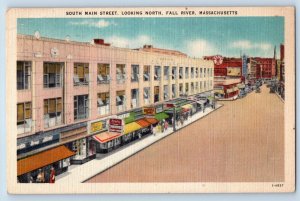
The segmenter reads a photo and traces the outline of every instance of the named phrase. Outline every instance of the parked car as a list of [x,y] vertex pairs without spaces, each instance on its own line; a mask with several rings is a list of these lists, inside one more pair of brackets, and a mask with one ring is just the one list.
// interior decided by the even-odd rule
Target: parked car
[[259,87],[255,89],[257,90],[254,92],[258,93],[261,93],[261,89]]

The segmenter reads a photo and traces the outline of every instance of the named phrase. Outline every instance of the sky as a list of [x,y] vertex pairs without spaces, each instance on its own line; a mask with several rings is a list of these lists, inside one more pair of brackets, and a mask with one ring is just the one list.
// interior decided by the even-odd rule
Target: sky
[[60,39],[64,39],[68,37],[73,41],[89,42],[94,38],[102,38],[113,46],[129,48],[139,48],[146,44],[160,48],[177,50],[187,54],[192,57],[199,57],[219,54],[225,56],[239,57],[241,53],[250,56],[269,57],[273,57],[274,53],[274,47],[277,46],[277,59],[279,54],[279,45],[284,42],[284,17],[205,17],[157,18],[55,18],[24,18],[18,19],[17,28],[19,34],[33,35],[36,31],[40,32],[41,37],[46,37]]

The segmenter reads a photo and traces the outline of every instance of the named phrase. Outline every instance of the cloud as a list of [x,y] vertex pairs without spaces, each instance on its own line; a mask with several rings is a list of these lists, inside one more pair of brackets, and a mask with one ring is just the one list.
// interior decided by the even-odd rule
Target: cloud
[[268,50],[273,48],[271,44],[269,43],[258,43],[252,42],[248,40],[237,40],[239,41],[234,41],[231,45],[232,48],[235,48],[243,50],[258,49],[267,51]]
[[129,38],[117,36],[114,35],[107,38],[106,39],[107,42],[112,44],[112,46],[126,48],[137,48],[141,47],[146,44],[152,44],[151,38],[149,36],[145,35],[140,35],[134,38]]
[[70,22],[71,25],[80,26],[87,26],[91,27],[102,28],[107,27],[113,25],[118,25],[114,22],[112,22],[105,20],[101,19],[103,20],[93,21],[95,20],[88,20],[80,21],[74,22],[76,21]]
[[186,43],[186,48],[185,48],[188,55],[193,57],[197,57],[199,58],[205,56],[211,55],[218,54],[216,47],[211,43],[206,40],[200,39],[196,39],[198,40],[188,41]]

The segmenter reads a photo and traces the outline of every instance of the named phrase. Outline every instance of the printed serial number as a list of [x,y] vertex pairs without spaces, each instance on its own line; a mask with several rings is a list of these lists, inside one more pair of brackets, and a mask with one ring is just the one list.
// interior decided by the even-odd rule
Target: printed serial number
[[272,184],[272,187],[283,187],[284,184]]

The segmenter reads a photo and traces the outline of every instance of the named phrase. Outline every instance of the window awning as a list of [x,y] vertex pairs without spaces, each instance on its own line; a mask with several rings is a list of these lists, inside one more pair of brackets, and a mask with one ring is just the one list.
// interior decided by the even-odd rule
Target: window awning
[[144,118],[142,119],[140,119],[135,122],[138,124],[143,128],[147,127],[151,125],[151,123]]
[[76,154],[63,145],[58,147],[47,150],[34,155],[17,161],[17,176],[19,176],[37,169],[44,167],[53,163],[70,157]]
[[105,143],[118,137],[122,134],[114,132],[113,132],[103,132],[99,134],[98,134],[92,137],[98,142],[101,143]]
[[190,104],[185,104],[187,105],[183,105],[182,108],[187,109],[192,109],[194,107]]
[[127,124],[124,126],[124,134],[132,133],[133,132],[142,128],[138,123],[134,122]]
[[153,118],[146,118],[144,119],[152,124],[155,124],[159,121],[157,119]]
[[157,114],[156,113],[155,118],[159,121],[160,121],[169,117],[169,115],[168,115],[164,112],[162,112]]

